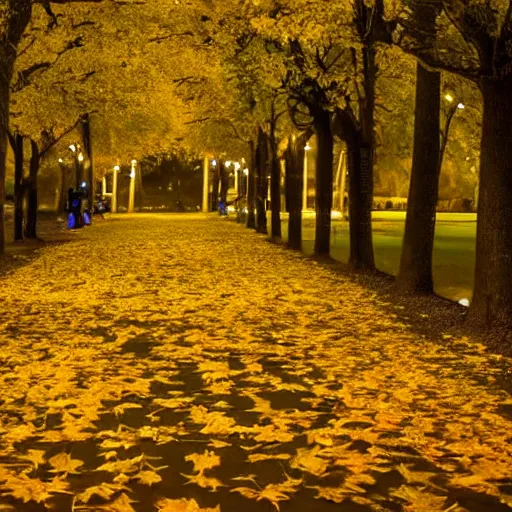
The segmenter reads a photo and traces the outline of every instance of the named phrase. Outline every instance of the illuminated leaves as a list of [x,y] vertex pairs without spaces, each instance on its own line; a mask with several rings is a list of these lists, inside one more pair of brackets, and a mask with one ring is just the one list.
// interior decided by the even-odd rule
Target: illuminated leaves
[[27,475],[23,473],[18,475],[14,474],[7,475],[2,486],[3,489],[2,494],[9,496],[27,503],[31,501],[42,503],[51,498],[53,494],[68,493],[69,484],[57,477],[48,482],[43,481],[37,478],[31,478]]
[[90,487],[81,493],[76,495],[74,499],[76,503],[88,504],[90,500],[94,497],[98,497],[104,499],[102,500],[109,501],[117,492],[125,490],[129,492],[129,489],[123,485],[117,484],[102,483],[101,485]]
[[78,474],[77,469],[84,465],[83,461],[76,459],[72,459],[71,455],[63,452],[49,459],[49,464],[53,467],[49,472],[58,473],[65,473]]
[[162,480],[161,476],[157,473],[153,471],[145,470],[147,471],[142,471],[135,475],[133,479],[144,485],[152,486],[154,484],[161,482]]
[[221,461],[220,457],[213,452],[207,450],[202,454],[196,453],[185,456],[185,461],[193,462],[194,466],[195,475],[190,475],[182,474],[188,481],[188,483],[193,483],[203,488],[209,489],[211,488],[214,492],[219,487],[223,485],[218,479],[204,475],[205,471],[212,469],[220,465]]
[[175,500],[167,499],[162,499],[157,502],[156,506],[159,512],[221,512],[220,506],[213,508],[201,508],[194,499],[190,500],[184,499]]
[[238,487],[231,490],[231,492],[236,492],[247,498],[259,501],[265,500],[270,502],[279,512],[280,508],[278,502],[290,500],[290,494],[294,494],[302,483],[302,480],[294,479],[287,477],[287,480],[278,484],[269,484],[264,489],[258,490],[246,487]]
[[193,462],[194,466],[194,471],[198,472],[202,472],[206,470],[211,469],[220,465],[221,461],[220,457],[211,451],[206,450],[203,454],[196,453],[188,455],[185,458],[186,461]]
[[[235,225],[217,222],[214,218],[147,215],[97,224],[71,243],[43,250],[41,257],[10,274],[0,288],[1,397],[2,401],[0,484],[2,498],[19,510],[31,500],[49,508],[59,492],[78,510],[122,512],[139,509],[150,495],[155,509],[167,512],[213,512],[241,510],[247,498],[263,508],[294,508],[294,499],[321,500],[311,508],[350,502],[381,512],[391,507],[417,511],[444,511],[452,506],[449,493],[479,493],[479,499],[508,504],[504,486],[512,464],[510,398],[487,378],[500,376],[495,360],[458,337],[438,343],[419,338],[399,323],[358,284],[305,259],[253,238]],[[183,494],[196,499],[160,499],[169,487],[178,493],[184,484]],[[130,351],[128,341],[138,337],[146,339],[143,354]],[[212,248],[212,238],[223,240],[230,264]],[[74,259],[83,245],[92,256],[85,261]],[[90,311],[91,289],[95,292],[97,312]],[[225,386],[221,398],[211,392],[216,385]],[[68,270],[69,261],[75,261],[78,277]],[[116,335],[106,342],[99,329]],[[233,286],[233,264],[241,285]],[[219,287],[234,294],[220,299]],[[390,476],[395,486],[378,485]],[[104,258],[105,250],[119,257]],[[246,249],[246,240],[258,249]],[[77,302],[84,314],[76,315]]]
[[325,473],[329,465],[327,461],[317,456],[321,450],[321,446],[317,446],[312,449],[303,448],[299,449],[297,455],[292,460],[290,465],[292,468],[299,469],[306,471],[316,476],[320,477]]

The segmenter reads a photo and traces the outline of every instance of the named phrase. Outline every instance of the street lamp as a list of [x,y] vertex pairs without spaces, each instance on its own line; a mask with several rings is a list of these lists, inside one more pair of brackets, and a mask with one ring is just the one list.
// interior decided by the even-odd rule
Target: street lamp
[[71,144],[68,148],[73,155],[75,167],[75,190],[80,190],[81,175],[80,168],[80,164],[83,160],[83,154],[80,152],[79,154],[77,153],[79,149],[78,145]]
[[128,213],[134,213],[135,191],[136,166],[137,162],[135,159],[131,161],[130,183],[129,190],[129,198]]
[[441,133],[441,140],[437,171],[439,177],[442,167],[442,165],[448,141],[449,133],[452,121],[457,111],[465,109],[464,103],[455,101],[455,97],[448,93],[444,97],[448,104],[445,121]]
[[118,193],[117,195],[118,183],[118,172],[120,171],[120,167],[119,165],[115,165],[113,169],[112,185],[111,208],[112,213],[117,213],[117,201]]
[[307,159],[308,152],[313,148],[306,142],[304,157],[304,163],[303,168],[304,166],[303,177],[303,210],[306,210],[308,206],[308,157]]

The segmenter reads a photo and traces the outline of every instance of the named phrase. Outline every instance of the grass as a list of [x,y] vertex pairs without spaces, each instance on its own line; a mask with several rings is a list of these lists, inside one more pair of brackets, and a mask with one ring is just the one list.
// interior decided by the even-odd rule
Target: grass
[[[476,214],[439,213],[437,217],[433,264],[435,290],[439,295],[455,300],[472,297],[474,274],[476,225]],[[374,248],[377,267],[384,272],[396,275],[399,266],[405,219],[405,212],[373,212],[373,232]],[[349,229],[348,222],[338,218],[332,221],[331,256],[339,261],[348,262],[349,250]],[[314,214],[307,212],[303,219],[303,251],[307,254],[312,254],[314,243]],[[287,218],[283,223],[283,238],[287,240]]]

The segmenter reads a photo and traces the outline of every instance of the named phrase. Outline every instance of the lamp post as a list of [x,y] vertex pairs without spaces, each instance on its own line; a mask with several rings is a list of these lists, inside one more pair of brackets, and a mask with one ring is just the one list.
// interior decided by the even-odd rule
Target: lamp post
[[443,128],[441,132],[441,142],[439,155],[438,168],[438,178],[440,175],[441,171],[445,152],[448,141],[450,127],[453,119],[457,111],[465,109],[464,103],[455,101],[454,97],[449,93],[445,95],[445,99],[448,105],[445,122]]
[[77,145],[73,144],[71,144],[68,148],[71,152],[73,156],[74,163],[75,169],[75,189],[79,191],[80,185],[80,177],[79,166],[78,153],[78,149]]
[[65,211],[67,199],[67,177],[66,166],[62,158],[58,158],[60,173],[60,187],[58,207],[58,213],[62,213]]
[[128,213],[134,213],[135,198],[135,194],[136,172],[136,167],[137,161],[132,159],[131,164],[130,181],[129,192],[129,196]]
[[80,152],[77,157],[77,167],[78,171],[77,172],[77,184],[76,189],[79,190],[82,186],[83,185],[81,181],[83,172],[82,171],[84,157],[83,153]]
[[208,156],[205,156],[203,163],[203,187],[202,208],[202,212],[206,214],[209,210],[209,169],[210,165]]
[[304,180],[303,187],[303,210],[307,210],[308,206],[308,152],[312,149],[308,142],[304,148],[305,151],[304,156],[304,173],[303,182]]
[[120,170],[120,166],[116,165],[113,170],[112,196],[111,209],[112,213],[117,213],[118,206],[117,203],[118,193],[117,195],[118,187],[118,173]]

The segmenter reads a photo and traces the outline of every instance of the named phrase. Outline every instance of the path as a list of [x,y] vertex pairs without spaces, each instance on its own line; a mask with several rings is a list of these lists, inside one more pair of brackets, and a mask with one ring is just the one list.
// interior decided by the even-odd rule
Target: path
[[498,358],[462,339],[426,341],[397,319],[391,308],[339,273],[270,243],[234,223],[214,217],[163,214],[118,217],[78,233],[74,242],[46,248],[38,258],[0,280],[0,509],[35,512],[46,510],[66,511],[265,512],[279,509],[283,512],[446,511],[512,511],[512,399],[497,386]]

